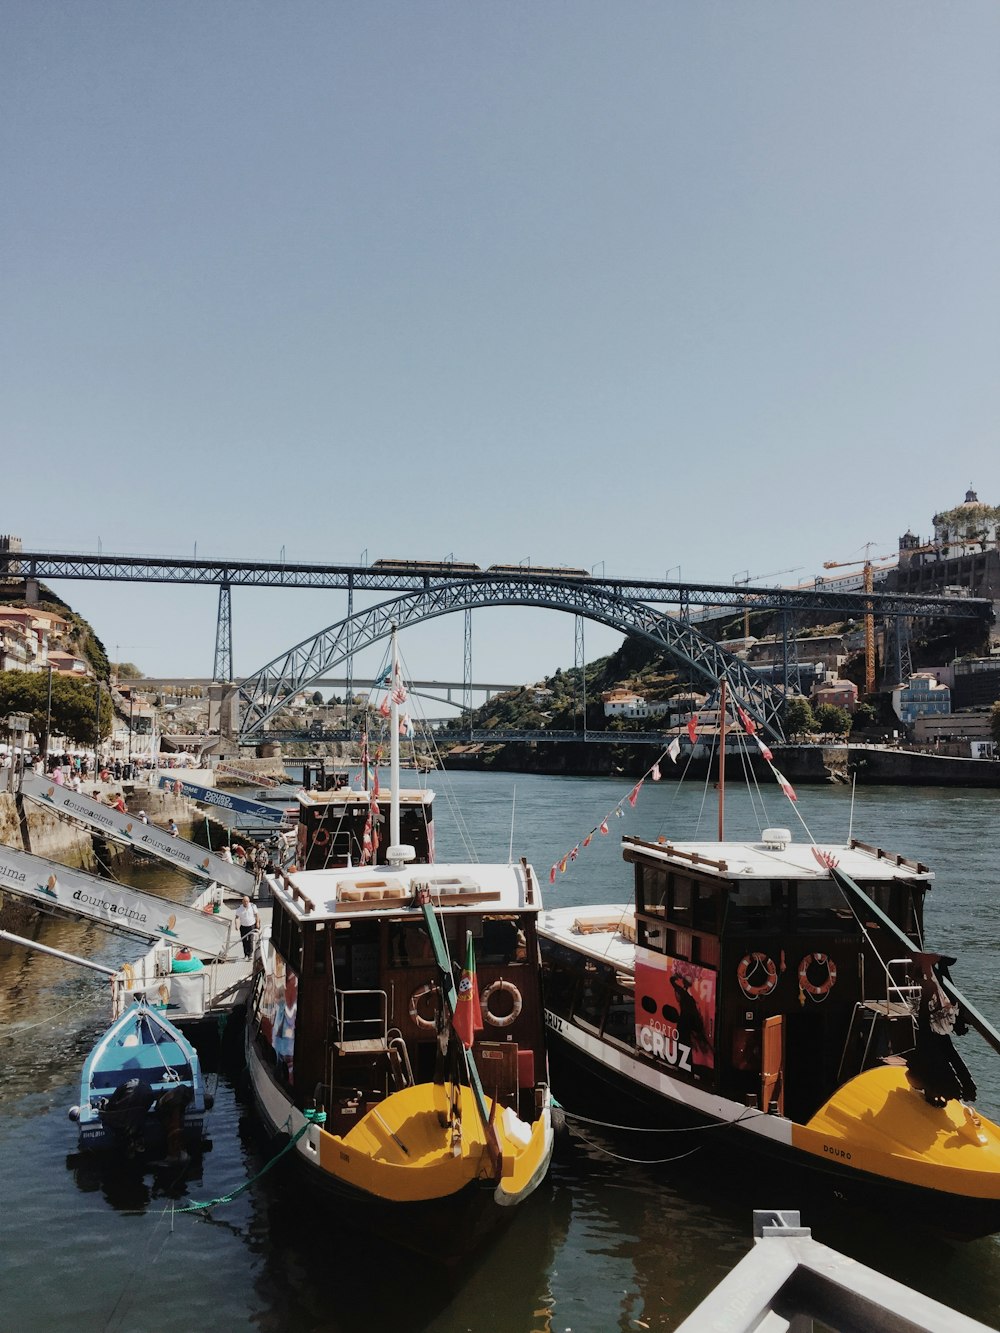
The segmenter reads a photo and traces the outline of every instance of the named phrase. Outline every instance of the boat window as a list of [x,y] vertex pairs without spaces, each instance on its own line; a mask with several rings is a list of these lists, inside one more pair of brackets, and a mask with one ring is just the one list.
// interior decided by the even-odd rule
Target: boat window
[[664,915],[666,911],[668,876],[664,867],[637,865],[636,869],[637,891],[637,910],[656,915]]
[[586,960],[582,982],[576,996],[573,1013],[574,1017],[598,1029],[600,1029],[610,993],[614,970],[609,966]]
[[482,936],[476,950],[477,962],[505,965],[524,960],[525,952],[524,932],[519,929],[516,917],[510,916],[484,916],[482,924]]
[[610,992],[604,1026],[604,1034],[610,1038],[624,1043],[631,1047],[635,1045],[635,982],[631,975],[616,971]]
[[283,904],[276,900],[273,905],[272,924],[272,938],[275,946],[292,968],[297,971],[301,970],[302,958],[302,933],[300,923],[292,917]]
[[543,945],[543,987],[545,1008],[568,1019],[572,1012],[574,996],[582,974],[581,960],[579,955],[561,945],[554,945],[546,941]]
[[674,874],[671,878],[671,889],[668,913],[669,919],[673,922],[683,926],[690,926],[692,922],[692,916],[693,884],[690,878],[684,875]]
[[669,955],[685,960],[692,960],[692,937],[690,931],[683,931],[668,929],[666,931],[665,952]]
[[725,915],[725,933],[730,935],[759,932],[773,932],[784,928],[787,915],[787,899],[786,886],[780,881],[747,880],[730,883]]
[[841,933],[849,930],[854,919],[853,914],[838,886],[830,878],[807,882],[801,882],[796,885],[795,931],[800,935],[820,931],[835,931]]
[[698,882],[695,886],[693,906],[693,925],[695,929],[716,933],[719,928],[719,908],[722,897],[722,886],[707,882]]
[[424,924],[422,920],[411,919],[403,921],[393,921],[389,923],[388,938],[388,958],[390,967],[426,967],[434,961],[431,942]]

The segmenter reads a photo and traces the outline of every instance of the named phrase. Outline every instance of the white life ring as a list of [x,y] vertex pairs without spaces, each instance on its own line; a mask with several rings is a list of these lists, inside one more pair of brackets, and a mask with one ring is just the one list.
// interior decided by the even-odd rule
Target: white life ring
[[[800,990],[818,1003],[825,999],[837,981],[837,968],[832,958],[822,953],[812,953],[803,957],[799,965],[798,976]],[[818,984],[809,981],[808,968],[814,964],[825,969],[826,975],[823,981]]]
[[409,1005],[409,1015],[418,1028],[425,1031],[435,1031],[437,1027],[437,1017],[429,1019],[424,1017],[419,1011],[419,1004],[424,995],[433,994],[438,997],[438,1006],[440,1002],[439,987],[433,983],[428,983],[415,989],[410,998]]
[[[480,1003],[484,1019],[493,1026],[504,1028],[512,1025],[520,1015],[522,1008],[522,995],[514,983],[500,979],[487,986],[480,994]],[[507,993],[511,998],[512,1006],[509,1014],[499,1016],[493,1013],[489,1006],[490,999],[497,993]]]

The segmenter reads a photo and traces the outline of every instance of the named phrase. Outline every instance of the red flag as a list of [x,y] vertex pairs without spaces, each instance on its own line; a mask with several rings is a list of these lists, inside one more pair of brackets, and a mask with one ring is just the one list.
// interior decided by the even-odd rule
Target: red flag
[[453,1026],[467,1050],[473,1046],[475,1031],[483,1029],[483,1023],[476,974],[475,954],[472,933],[467,931],[467,955],[465,965],[458,983]]
[[373,789],[372,791],[373,799],[377,799],[380,793],[380,786],[377,768],[374,773],[373,782]]
[[549,880],[550,884],[554,884],[556,880],[557,868],[554,864],[550,871]]
[[754,736],[763,757],[770,763],[773,759],[773,755],[771,751],[763,741],[758,736]]
[[691,744],[694,745],[697,740],[697,730],[698,714],[694,712],[691,716],[687,724],[687,731]]
[[584,838],[582,845],[585,849],[589,845],[592,839],[593,831]]
[[600,824],[599,830],[602,835],[607,835],[609,831],[608,825],[606,819]]
[[838,858],[834,856],[831,852],[823,850],[813,844],[811,850],[813,855],[819,864],[828,869],[832,869],[837,867],[839,863]]
[[641,780],[639,781],[630,793],[627,799],[630,806],[634,808],[636,804],[637,798],[642,785],[643,785]]
[[379,706],[379,713],[383,718],[387,718],[390,716],[391,708],[388,695],[383,697],[383,698]]
[[788,780],[772,765],[772,770],[777,780],[783,791],[790,801],[797,802],[797,795]]
[[737,712],[742,725],[747,734],[754,735],[756,731],[756,724],[743,708],[737,705]]
[[571,862],[576,860],[579,853],[579,844],[573,848],[570,853],[569,856]]

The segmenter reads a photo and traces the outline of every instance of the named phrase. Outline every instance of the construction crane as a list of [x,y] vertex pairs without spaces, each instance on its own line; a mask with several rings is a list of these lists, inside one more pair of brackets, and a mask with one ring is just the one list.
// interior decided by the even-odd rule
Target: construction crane
[[[863,588],[866,593],[871,593],[873,589],[875,562],[892,559],[898,557],[898,552],[872,558],[869,550],[875,543],[870,542],[865,545],[866,555],[863,560],[839,561],[824,561],[823,569],[841,568],[859,565],[863,565]],[[864,617],[865,645],[865,685],[866,695],[874,694],[876,677],[875,662],[874,616],[869,608]]]
[[[751,576],[746,570],[739,575],[734,575],[733,583],[738,586],[745,586],[761,579],[775,577],[786,573],[799,572],[803,566]],[[749,638],[749,605],[744,606],[744,639]]]

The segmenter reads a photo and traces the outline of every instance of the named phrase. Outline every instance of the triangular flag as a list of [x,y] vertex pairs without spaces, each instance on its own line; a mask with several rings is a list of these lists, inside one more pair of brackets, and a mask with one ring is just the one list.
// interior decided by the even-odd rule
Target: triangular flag
[[565,873],[567,868],[567,858],[565,857],[559,862],[559,867],[560,873]]
[[772,770],[777,780],[783,791],[790,801],[797,802],[797,795],[788,780],[772,765]]
[[650,774],[652,781],[657,782],[661,780],[661,773],[659,765],[657,761],[653,766]]
[[772,752],[759,736],[754,735],[756,741],[763,757],[770,763],[773,758]]
[[687,724],[687,731],[689,739],[692,745],[696,744],[697,738],[697,730],[698,714],[693,712]]
[[388,695],[383,697],[383,698],[379,706],[379,713],[384,718],[389,718],[391,709]]
[[584,838],[582,845],[585,849],[589,845],[592,839],[593,831]]
[[602,835],[607,835],[609,832],[609,828],[606,820],[604,820],[599,827],[599,830]]
[[569,856],[570,861],[572,862],[576,860],[579,853],[579,844],[573,848],[570,853]]
[[452,1021],[453,1026],[467,1049],[472,1049],[475,1031],[483,1029],[482,1013],[476,976],[476,967],[472,931],[467,931],[467,941],[466,962],[458,983],[455,1010]]
[[667,749],[666,753],[672,762],[676,763],[680,750],[680,742],[678,737],[674,737]]
[[377,799],[380,793],[380,786],[377,768],[374,772],[372,794],[374,799]]
[[549,882],[550,884],[554,884],[556,880],[557,868],[554,864],[550,869]]
[[736,707],[739,718],[744,730],[747,734],[754,735],[756,731],[756,724],[743,708],[738,705]]
[[642,785],[643,785],[641,779],[632,790],[627,798],[630,807],[635,807],[638,795]]

